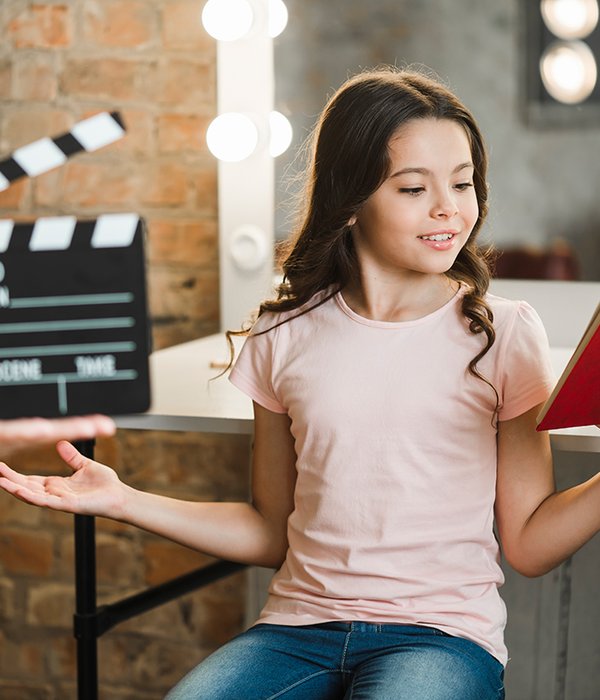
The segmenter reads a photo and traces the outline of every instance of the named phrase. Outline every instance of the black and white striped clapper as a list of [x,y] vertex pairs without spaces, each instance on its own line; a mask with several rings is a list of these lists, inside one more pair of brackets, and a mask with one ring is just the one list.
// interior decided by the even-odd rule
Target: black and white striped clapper
[[149,330],[145,282],[144,221],[136,214],[108,214],[89,221],[69,216],[40,218],[32,223],[16,223],[11,220],[0,220],[0,418],[35,416],[53,417],[101,412],[112,415],[143,412],[148,409],[150,401],[148,358],[149,350]]
[[45,137],[15,150],[10,156],[0,161],[0,191],[6,189],[15,181],[24,177],[34,177],[62,165],[74,155],[83,151],[91,152],[117,141],[125,135],[125,126],[118,112],[101,112],[74,125],[70,131],[53,138]]

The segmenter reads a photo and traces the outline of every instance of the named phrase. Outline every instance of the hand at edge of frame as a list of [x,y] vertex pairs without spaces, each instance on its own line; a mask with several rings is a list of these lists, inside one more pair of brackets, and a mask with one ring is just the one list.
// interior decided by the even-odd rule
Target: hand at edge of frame
[[112,419],[103,415],[90,415],[86,416],[77,416],[53,419],[37,418],[24,418],[8,420],[0,420],[0,459],[5,459],[15,452],[24,449],[55,443],[61,440],[84,440],[96,437],[107,437],[114,434],[116,427]]

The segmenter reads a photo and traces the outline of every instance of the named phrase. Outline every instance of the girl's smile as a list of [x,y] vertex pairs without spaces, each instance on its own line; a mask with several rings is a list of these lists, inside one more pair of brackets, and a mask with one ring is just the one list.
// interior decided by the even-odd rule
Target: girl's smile
[[457,231],[451,231],[443,230],[424,235],[418,237],[427,245],[436,250],[448,250],[453,247],[456,239]]

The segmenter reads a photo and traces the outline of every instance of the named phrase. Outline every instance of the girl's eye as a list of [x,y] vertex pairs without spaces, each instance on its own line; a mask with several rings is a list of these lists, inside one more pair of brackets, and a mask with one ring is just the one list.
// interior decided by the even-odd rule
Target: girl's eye
[[415,196],[419,194],[424,191],[425,187],[414,187],[412,188],[401,188],[400,187],[399,192],[404,193]]
[[456,187],[454,188],[461,192],[466,190],[471,187],[473,187],[473,183],[467,182],[465,183],[460,183],[454,186]]

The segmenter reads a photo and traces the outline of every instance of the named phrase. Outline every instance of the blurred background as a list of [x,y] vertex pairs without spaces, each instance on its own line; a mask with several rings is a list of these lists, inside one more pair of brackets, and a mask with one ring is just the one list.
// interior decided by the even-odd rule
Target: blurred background
[[[562,104],[543,89],[538,64],[546,48],[566,41],[550,31],[543,20],[539,2],[475,0],[373,0],[366,2],[349,0],[285,0],[290,14],[287,29],[275,39],[275,91],[277,108],[287,115],[294,128],[293,147],[277,159],[277,236],[284,237],[289,229],[290,168],[297,145],[304,140],[325,100],[348,75],[380,63],[400,65],[421,64],[435,71],[473,112],[486,139],[490,154],[490,212],[483,239],[491,241],[501,249],[525,248],[532,254],[529,271],[520,258],[506,266],[505,272],[518,277],[542,276],[540,268],[548,269],[547,276],[563,274],[589,280],[600,280],[600,89],[597,81],[583,101]],[[579,38],[599,59],[600,33],[597,24],[597,1],[560,0],[546,3],[546,19],[553,12],[556,32]],[[556,78],[573,87],[585,81],[577,62],[565,57],[559,68],[568,74]],[[552,271],[552,261],[535,260],[535,255],[545,251],[561,257]],[[559,97],[570,100],[579,98],[563,90]],[[574,257],[575,265],[562,259]]]

